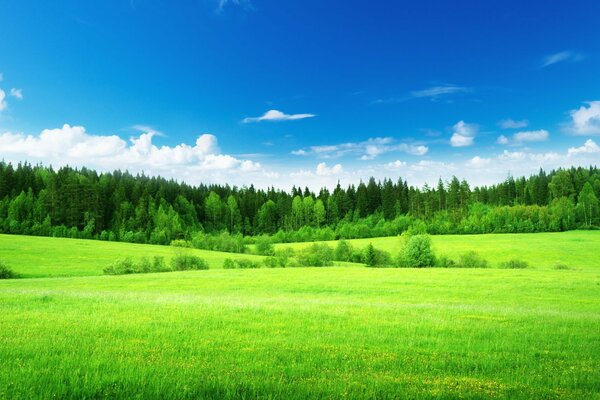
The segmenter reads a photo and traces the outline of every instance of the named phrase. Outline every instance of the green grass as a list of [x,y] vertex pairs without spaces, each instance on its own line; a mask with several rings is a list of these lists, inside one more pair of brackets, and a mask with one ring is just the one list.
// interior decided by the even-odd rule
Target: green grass
[[[210,270],[117,276],[76,276],[97,274],[114,258],[173,254],[170,247],[16,236],[0,236],[0,258],[24,275],[74,276],[0,280],[0,399],[63,398],[150,398],[159,399],[234,398],[295,399],[318,398],[413,398],[600,399],[600,271],[596,245],[600,232],[571,232],[563,234],[460,236],[434,237],[434,243],[457,253],[473,248],[495,263],[505,257],[526,259],[535,269],[382,269],[353,266],[340,267],[232,270],[221,270],[222,258],[237,255],[197,251],[212,263]],[[356,241],[355,243],[395,246],[396,238]],[[565,270],[551,269],[556,260],[575,268]],[[542,243],[542,249],[528,248],[531,243]],[[494,243],[511,249],[494,250]]]
[[[167,262],[182,249],[176,247],[87,240],[9,235],[0,234],[0,260],[4,260],[12,270],[24,277],[54,277],[102,275],[104,268],[114,261],[128,257],[135,259],[143,257],[163,256]],[[184,249],[206,260],[211,268],[221,268],[225,258],[248,258],[260,260],[264,257],[252,255],[218,252],[194,249]]]
[[[516,234],[455,235],[449,235],[431,236],[433,248],[437,255],[445,255],[456,260],[462,254],[471,250],[475,251],[485,258],[495,267],[500,263],[516,258],[528,262],[531,268],[552,269],[556,264],[561,263],[575,269],[600,269],[600,231],[571,231],[556,233]],[[363,248],[371,242],[376,248],[388,251],[394,255],[398,254],[402,240],[398,237],[375,238],[347,240],[357,248]],[[288,247],[299,249],[309,245],[311,243],[292,243],[290,244],[277,244],[275,248]],[[336,242],[325,242],[335,247]]]
[[398,269],[336,268],[312,268],[240,270],[217,270],[122,276],[29,279],[0,281],[0,398],[235,398],[438,398],[600,398],[600,272],[583,271]]

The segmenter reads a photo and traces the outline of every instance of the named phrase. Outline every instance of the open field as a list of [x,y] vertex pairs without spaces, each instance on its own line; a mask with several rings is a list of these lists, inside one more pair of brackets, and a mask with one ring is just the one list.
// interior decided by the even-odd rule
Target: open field
[[[485,258],[494,266],[501,262],[516,258],[526,261],[534,268],[551,269],[558,263],[564,264],[568,267],[582,269],[600,269],[600,231],[567,231],[569,232],[524,234],[449,235],[431,236],[433,248],[437,255],[445,255],[455,259],[467,251],[475,251]],[[402,240],[398,237],[375,238],[347,240],[357,248],[363,248],[371,242],[376,248],[388,251],[393,255],[398,255]],[[277,244],[275,248],[288,247],[299,249],[311,244],[309,243],[292,243],[290,244]],[[336,242],[323,242],[335,246]]]
[[[80,276],[98,274],[112,259],[158,255],[169,257],[174,249],[167,247],[79,240],[0,235],[0,258],[24,275],[49,277],[0,281],[0,398],[279,398],[283,399],[330,398],[600,398],[600,270],[595,252],[600,235],[596,232],[571,232],[560,234],[456,236],[433,237],[438,254],[441,246],[457,253],[474,248],[494,262],[493,255],[528,259],[536,268],[521,270],[487,269],[411,269],[347,267],[221,270],[222,259],[235,254],[193,251],[211,262],[211,270],[118,276]],[[399,238],[382,238],[352,241],[357,246],[371,242],[390,251]],[[574,268],[567,270],[553,270],[554,256]]]
[[[8,235],[0,234],[0,260],[5,260],[15,272],[24,277],[45,277],[102,275],[104,268],[112,262],[127,257],[134,259],[144,257],[163,256],[167,262],[180,248],[165,246],[73,239]],[[263,259],[258,256],[218,252],[194,249],[184,250],[203,258],[209,263],[210,268],[221,268],[224,258],[240,258]]]
[[0,281],[0,398],[74,397],[181,398],[275,397],[280,398],[457,398],[600,398],[600,271],[381,269],[331,267],[321,268],[198,271],[139,275],[31,279]]

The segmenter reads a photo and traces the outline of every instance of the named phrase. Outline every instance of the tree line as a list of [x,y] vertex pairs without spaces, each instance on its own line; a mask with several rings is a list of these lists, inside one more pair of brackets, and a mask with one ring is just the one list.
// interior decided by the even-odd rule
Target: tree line
[[373,179],[343,188],[339,183],[332,191],[322,188],[318,193],[295,186],[291,191],[222,185],[190,185],[172,180],[125,172],[100,173],[86,168],[63,167],[57,170],[50,167],[25,163],[13,164],[0,161],[0,231],[6,233],[101,239],[146,243],[167,244],[176,239],[189,239],[197,233],[214,234],[224,232],[241,236],[270,235],[280,241],[292,241],[396,235],[412,227],[434,234],[455,233],[520,232],[559,231],[581,228],[593,228],[600,225],[600,171],[596,166],[561,169],[517,178],[509,177],[496,185],[472,187],[467,181],[455,177],[445,182],[440,179],[436,186],[415,187],[401,178],[378,181]]

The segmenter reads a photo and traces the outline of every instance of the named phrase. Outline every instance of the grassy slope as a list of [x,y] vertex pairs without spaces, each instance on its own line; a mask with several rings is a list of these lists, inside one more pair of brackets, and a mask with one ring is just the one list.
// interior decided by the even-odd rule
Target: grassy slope
[[[180,249],[168,246],[163,246],[71,239],[7,235],[0,234],[0,260],[4,260],[14,271],[25,277],[101,275],[103,269],[113,261],[127,257],[137,259],[144,257],[163,256],[167,261]],[[255,256],[190,249],[191,253],[203,258],[209,262],[210,268],[221,268],[224,258],[263,258]]]
[[600,271],[511,270],[378,269],[333,267],[317,268],[197,271],[127,276],[106,276],[0,281],[0,398],[73,397],[213,398],[254,397],[302,398],[435,398],[600,398]]
[[[533,268],[553,268],[556,263],[563,263],[572,268],[585,269],[600,269],[600,231],[571,231],[556,233],[518,234],[455,235],[432,236],[432,241],[436,254],[448,256],[455,259],[461,254],[472,249],[478,252],[495,266],[497,263],[515,258],[527,261]],[[401,240],[397,237],[378,238],[349,240],[356,248],[361,248],[371,243],[377,248],[388,251],[395,255],[400,250]],[[293,243],[291,244],[278,244],[277,247],[291,247],[299,249],[311,243]],[[335,246],[335,242],[325,242]]]

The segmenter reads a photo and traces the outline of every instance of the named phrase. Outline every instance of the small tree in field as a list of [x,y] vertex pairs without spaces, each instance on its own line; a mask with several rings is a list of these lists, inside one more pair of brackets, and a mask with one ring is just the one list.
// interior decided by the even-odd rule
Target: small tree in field
[[435,256],[431,247],[431,241],[429,236],[425,234],[417,234],[409,237],[399,257],[399,265],[402,267],[410,267],[421,268],[434,266],[435,262]]

